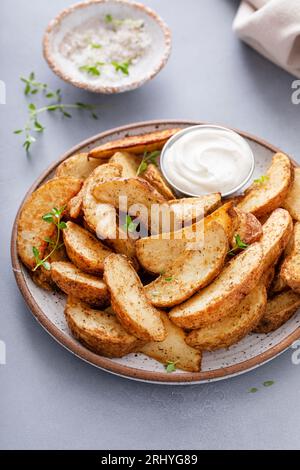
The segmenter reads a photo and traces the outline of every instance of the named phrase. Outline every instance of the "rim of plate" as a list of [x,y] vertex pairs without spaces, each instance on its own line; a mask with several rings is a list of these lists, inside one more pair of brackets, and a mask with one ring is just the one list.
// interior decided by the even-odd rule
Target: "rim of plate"
[[[176,373],[169,374],[165,372],[159,372],[139,369],[115,362],[108,358],[96,354],[86,348],[73,338],[66,335],[49,320],[35,300],[27,285],[24,273],[25,269],[18,257],[16,244],[17,226],[20,212],[25,202],[33,191],[38,187],[60,163],[70,156],[80,151],[83,147],[91,145],[100,140],[116,133],[132,131],[137,128],[141,131],[143,127],[177,126],[188,126],[211,123],[186,120],[171,119],[169,120],[154,120],[139,122],[114,128],[95,135],[79,143],[63,154],[58,160],[53,163],[36,179],[27,192],[19,208],[12,228],[11,245],[11,258],[13,272],[18,286],[25,301],[35,318],[40,324],[56,341],[78,357],[92,365],[106,371],[125,378],[152,383],[167,384],[191,384],[202,383],[219,380],[242,374],[260,366],[282,353],[295,341],[300,338],[300,327],[298,327],[278,344],[252,358],[233,365],[208,371]],[[282,150],[255,136],[243,131],[228,127],[243,137],[263,146],[275,153]],[[292,158],[293,165],[298,166]]]
[[77,87],[96,93],[110,94],[123,92],[135,89],[141,86],[156,76],[166,64],[170,56],[172,45],[172,37],[170,29],[160,16],[153,10],[143,4],[132,1],[124,0],[113,0],[114,3],[125,4],[134,9],[142,11],[158,24],[164,36],[164,51],[162,51],[159,63],[146,75],[139,79],[124,85],[106,86],[100,85],[96,85],[92,83],[88,84],[81,80],[76,79],[70,74],[63,71],[55,59],[51,47],[51,35],[56,27],[69,15],[78,9],[87,8],[94,4],[101,4],[108,3],[112,0],[87,0],[87,1],[76,3],[64,9],[53,19],[49,23],[45,31],[43,38],[43,55],[53,72],[65,81]]

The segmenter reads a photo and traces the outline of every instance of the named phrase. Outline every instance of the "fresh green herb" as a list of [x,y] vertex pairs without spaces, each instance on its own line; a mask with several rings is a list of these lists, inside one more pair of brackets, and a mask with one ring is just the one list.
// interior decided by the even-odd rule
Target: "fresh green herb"
[[128,69],[130,65],[130,61],[119,62],[113,61],[111,63],[114,67],[116,72],[120,71],[125,75],[129,75],[129,71]]
[[105,14],[105,22],[107,23],[111,23],[113,22],[113,18],[111,14],[107,14],[106,16]]
[[167,373],[171,373],[175,371],[176,371],[176,363],[179,361],[174,362],[169,360],[165,365],[165,370],[166,368]]
[[272,386],[275,382],[273,380],[269,380],[264,382],[263,381],[263,386],[266,387]]
[[236,234],[235,237],[235,245],[228,253],[228,254],[233,256],[238,250],[242,250],[246,249],[249,245],[247,243],[243,242],[239,234]]
[[263,184],[269,180],[269,176],[267,175],[261,175],[263,176],[258,177],[260,178],[254,179],[254,183],[261,184]]
[[67,226],[65,222],[61,220],[63,212],[65,208],[63,207],[59,209],[53,208],[49,213],[43,214],[42,218],[45,222],[56,225],[57,230],[55,242],[47,236],[45,239],[52,248],[48,255],[46,255],[42,260],[38,248],[34,246],[32,247],[32,251],[36,262],[36,266],[32,269],[35,271],[42,265],[46,270],[50,270],[51,267],[49,262],[47,260],[51,257],[53,253],[63,245],[63,243],[59,243],[60,241],[60,237],[61,231],[65,229]]
[[151,163],[157,166],[157,158],[160,154],[160,151],[155,151],[148,153],[149,152],[145,152],[140,164],[137,170],[136,176],[138,176],[147,170],[149,164]]
[[127,215],[126,216],[124,227],[126,232],[128,232],[127,231],[131,233],[135,231],[138,225],[139,224],[134,223],[132,220],[131,216]]
[[94,49],[101,49],[102,47],[102,45],[98,43],[90,43],[90,47]]
[[168,282],[170,282],[174,279],[173,278],[171,275],[170,277],[166,277],[164,280]]
[[99,69],[101,66],[106,65],[102,62],[96,62],[95,64],[91,65],[84,65],[80,67],[79,66],[79,70],[86,72],[91,75],[95,76],[99,76],[101,75],[101,71]]
[[249,389],[248,392],[249,393],[255,393],[259,390],[257,389],[259,388],[253,387]]
[[34,73],[32,72],[27,79],[21,76],[21,81],[26,83],[24,92],[26,95],[35,94],[39,91],[45,92],[45,97],[53,100],[53,103],[39,108],[33,103],[28,104],[28,117],[27,121],[22,129],[18,129],[13,132],[16,134],[24,134],[25,138],[23,145],[27,153],[31,146],[36,141],[36,137],[32,133],[41,133],[46,129],[41,123],[38,118],[41,113],[48,111],[50,112],[59,111],[64,117],[71,118],[71,114],[66,109],[79,109],[89,111],[94,120],[98,118],[95,112],[95,106],[90,104],[81,103],[67,104],[62,103],[62,97],[60,88],[55,91],[50,90],[47,85],[36,81]]

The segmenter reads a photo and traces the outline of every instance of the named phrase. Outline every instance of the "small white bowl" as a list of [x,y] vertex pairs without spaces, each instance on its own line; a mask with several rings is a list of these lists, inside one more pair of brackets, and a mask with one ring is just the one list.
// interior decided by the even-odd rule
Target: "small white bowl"
[[178,132],[172,137],[167,141],[162,150],[160,157],[160,164],[161,170],[165,178],[172,188],[180,195],[184,195],[193,197],[197,197],[203,194],[203,193],[200,194],[192,192],[185,191],[181,188],[175,185],[168,175],[168,167],[165,162],[166,158],[165,157],[167,152],[170,147],[184,136],[189,133],[197,132],[198,129],[210,129],[218,131],[227,131],[225,132],[232,135],[240,141],[242,146],[246,149],[249,162],[249,171],[246,177],[230,190],[226,192],[221,192],[222,197],[226,197],[231,196],[237,193],[248,183],[253,174],[255,167],[255,162],[253,153],[251,148],[248,142],[239,134],[231,129],[222,126],[212,125],[205,125],[197,125],[186,128]]
[[[171,51],[171,34],[169,28],[159,16],[151,9],[141,4],[124,0],[88,0],[74,5],[60,12],[49,24],[46,30],[43,41],[43,50],[44,56],[50,67],[59,77],[77,87],[82,88],[97,93],[103,93],[107,94],[124,92],[139,87],[154,77],[164,66],[167,62]],[[130,18],[143,20],[148,32],[152,39],[152,43],[148,52],[141,62],[134,67],[134,71],[130,74],[126,83],[118,84],[114,82],[111,86],[92,82],[89,78],[79,77],[78,71],[75,65],[61,54],[59,47],[66,34],[81,24],[93,18],[102,18],[106,15],[111,15],[120,18]]]

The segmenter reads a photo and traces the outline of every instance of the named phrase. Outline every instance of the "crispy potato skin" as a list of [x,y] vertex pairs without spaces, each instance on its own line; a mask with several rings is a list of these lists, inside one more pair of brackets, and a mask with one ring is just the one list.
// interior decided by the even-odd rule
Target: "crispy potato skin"
[[95,310],[90,307],[86,304],[75,298],[69,296],[67,302],[65,309],[65,316],[69,327],[74,337],[92,351],[98,354],[108,357],[121,357],[135,350],[141,345],[141,342],[131,335],[127,333],[118,321],[115,315],[105,311]]
[[101,307],[108,304],[109,300],[108,288],[101,278],[87,274],[75,267],[76,266],[69,262],[53,262],[51,265],[51,275],[53,280],[61,290],[67,294],[77,298],[90,305]]
[[295,221],[300,221],[300,168],[295,168],[294,171],[294,179],[290,189],[285,200],[283,204],[283,207],[288,210],[293,219],[297,220]]
[[93,149],[89,153],[89,157],[101,159],[106,159],[112,157],[115,152],[130,152],[134,154],[142,154],[145,152],[149,152],[162,149],[166,141],[182,129],[174,128],[135,136],[131,136],[118,140],[106,143]]
[[289,290],[278,294],[268,301],[265,312],[261,320],[258,325],[254,329],[254,333],[268,333],[276,330],[290,319],[298,309],[300,306],[300,296],[291,290]]
[[171,307],[181,303],[190,297],[198,290],[209,284],[220,272],[224,264],[228,249],[228,242],[226,234],[222,226],[216,222],[212,221],[206,228],[204,235],[204,239],[199,249],[188,250],[181,255],[168,270],[161,275],[156,280],[145,286],[145,291],[147,296],[153,305],[157,307]]
[[290,254],[286,258],[283,263],[280,272],[280,277],[291,289],[300,294],[300,222],[296,222],[294,229],[293,240],[293,247]]
[[212,324],[197,330],[192,331],[186,338],[186,342],[191,346],[200,350],[205,350],[212,351],[218,349],[229,347],[244,338],[258,323],[264,314],[267,303],[267,296],[265,284],[261,283],[256,287],[243,299],[239,305],[230,312],[228,316]]
[[102,244],[98,239],[85,229],[71,221],[67,221],[67,228],[62,232],[67,253],[70,259],[78,268],[87,273],[96,274],[102,274],[104,267],[104,259],[111,254],[111,250]]
[[40,256],[42,258],[47,247],[46,237],[52,238],[56,231],[56,227],[52,224],[43,221],[42,216],[50,211],[55,207],[60,208],[66,206],[69,200],[80,191],[82,184],[82,180],[69,177],[64,177],[52,179],[48,181],[31,194],[23,206],[19,216],[17,239],[17,247],[19,256],[24,264],[32,270],[35,266],[36,262],[32,250],[33,245],[39,250]]
[[171,200],[175,199],[175,196],[170,187],[163,177],[162,173],[161,172],[158,168],[158,167],[153,164],[148,164],[147,168],[140,176],[151,184],[166,200]]
[[185,332],[170,321],[165,313],[161,313],[161,317],[165,327],[167,334],[166,338],[160,342],[151,342],[144,344],[141,348],[137,349],[144,354],[153,358],[166,365],[170,361],[174,362],[177,368],[191,372],[199,372],[201,365],[201,353],[193,348],[187,345],[185,341],[186,336]]
[[90,175],[94,169],[98,167],[102,162],[94,159],[89,159],[87,153],[78,153],[68,158],[61,163],[57,168],[55,174],[56,177],[70,177],[82,179],[86,179]]
[[171,321],[183,328],[192,329],[197,329],[215,322],[227,316],[231,310],[238,306],[239,302],[253,289],[262,275],[263,265],[262,263],[263,257],[262,249],[259,243],[255,243],[231,260],[225,267],[219,276],[208,286],[201,290],[192,297],[182,304],[171,309],[169,314]]
[[[247,244],[251,244],[257,241],[259,241],[263,233],[261,224],[257,218],[250,212],[245,212],[237,208],[232,209],[236,212],[237,216],[236,226],[234,232],[239,235],[242,241]],[[234,236],[231,242],[232,247],[236,247],[236,241]]]
[[293,181],[293,167],[291,161],[285,154],[279,153],[276,153],[273,158],[272,163],[266,175],[269,179],[263,183],[254,183],[246,192],[244,197],[237,206],[240,209],[246,212],[250,212],[259,218],[264,216],[281,206],[284,202],[287,196]]
[[113,254],[104,261],[104,279],[109,289],[111,296],[111,304],[113,309],[126,330],[141,340],[150,341],[160,341],[164,340],[166,336],[166,332],[160,316],[160,312],[154,308],[146,297],[143,286],[136,272],[130,262],[123,255]]

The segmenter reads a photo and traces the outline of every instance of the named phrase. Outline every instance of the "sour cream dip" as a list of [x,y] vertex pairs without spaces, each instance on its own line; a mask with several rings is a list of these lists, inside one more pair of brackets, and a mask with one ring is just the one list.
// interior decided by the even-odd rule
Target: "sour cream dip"
[[167,142],[162,151],[160,161],[162,171],[166,179],[177,191],[190,196],[198,196],[213,192],[221,192],[222,196],[227,196],[237,191],[249,181],[254,169],[254,159],[252,151],[247,141],[234,131],[219,126],[197,125],[185,129],[177,133]]

